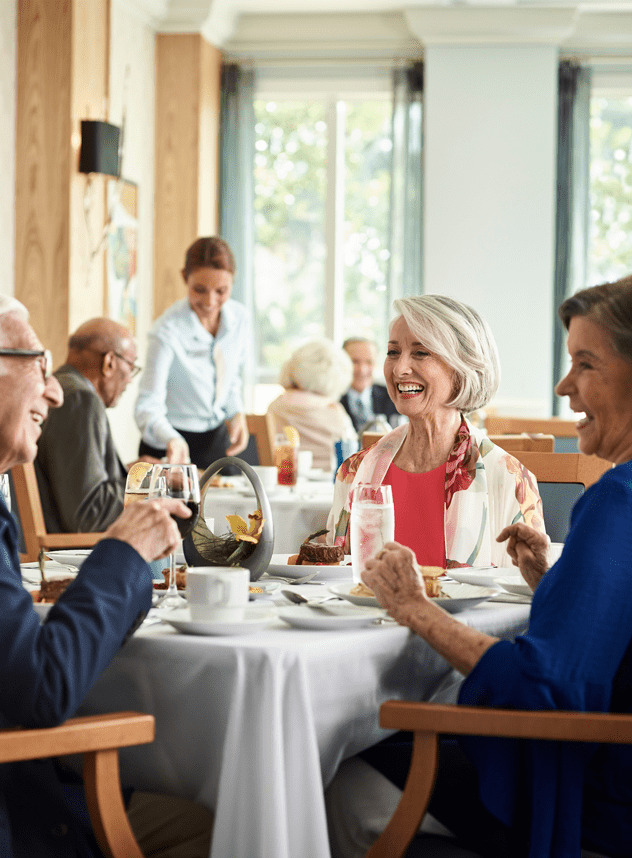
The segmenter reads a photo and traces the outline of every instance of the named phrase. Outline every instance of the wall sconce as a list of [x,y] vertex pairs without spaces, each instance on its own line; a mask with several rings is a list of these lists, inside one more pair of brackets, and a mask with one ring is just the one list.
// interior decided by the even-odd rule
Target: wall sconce
[[120,151],[119,147],[120,129],[116,126],[103,121],[81,120],[81,144],[79,164],[79,171],[83,173],[97,173],[109,175],[116,177],[120,177]]

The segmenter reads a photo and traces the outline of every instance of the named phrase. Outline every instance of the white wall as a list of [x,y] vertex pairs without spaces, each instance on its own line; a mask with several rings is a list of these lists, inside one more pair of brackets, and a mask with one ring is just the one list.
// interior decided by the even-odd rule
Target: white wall
[[424,221],[425,291],[447,294],[471,304],[489,321],[498,343],[502,369],[502,382],[495,404],[506,413],[549,414],[552,365],[552,290],[554,254],[557,69],[558,55],[555,46],[428,46],[425,55],[425,156]]
[[[109,120],[118,125],[122,121],[126,68],[130,68],[127,83],[124,150],[122,175],[125,179],[138,184],[139,228],[138,266],[138,316],[137,325],[138,363],[145,364],[146,338],[153,314],[153,244],[155,69],[155,30],[142,20],[130,13],[119,0],[112,0],[111,8],[110,79],[110,101]],[[138,378],[130,384],[117,405],[108,412],[117,447],[124,463],[133,461],[137,455],[140,436],[133,417],[133,411],[138,385]]]
[[0,294],[14,295],[15,170],[16,58],[16,3],[3,0],[0,4],[0,163],[3,167],[0,171]]

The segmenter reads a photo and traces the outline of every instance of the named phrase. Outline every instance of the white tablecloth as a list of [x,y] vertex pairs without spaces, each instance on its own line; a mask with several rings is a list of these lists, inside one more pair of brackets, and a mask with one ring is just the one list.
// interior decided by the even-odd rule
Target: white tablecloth
[[[268,493],[273,518],[275,542],[274,552],[278,554],[290,554],[298,552],[300,544],[308,535],[326,527],[327,520],[333,501],[333,481],[300,481],[294,492],[287,487],[279,487]],[[246,520],[248,514],[255,511],[255,492],[249,493],[221,488],[209,488],[206,494],[204,512],[206,519],[214,519],[214,533],[221,534],[229,528],[224,517],[228,514],[237,514]]]
[[[155,743],[121,752],[123,782],[134,786],[193,798],[216,811],[211,856],[220,858],[330,858],[323,793],[341,761],[387,736],[378,726],[379,705],[388,698],[455,701],[461,677],[423,641],[402,627],[386,625],[348,631],[327,632],[292,629],[279,620],[270,628],[253,635],[238,637],[191,637],[163,625],[143,628],[131,639],[93,689],[81,710],[83,714],[129,709],[153,713],[157,718]],[[458,615],[463,621],[489,633],[510,639],[525,628],[529,608],[524,605],[480,605]],[[303,592],[318,595],[318,588],[306,586]]]

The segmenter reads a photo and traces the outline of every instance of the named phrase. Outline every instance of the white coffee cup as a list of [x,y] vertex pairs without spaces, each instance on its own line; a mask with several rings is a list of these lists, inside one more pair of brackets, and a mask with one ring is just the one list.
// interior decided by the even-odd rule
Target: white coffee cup
[[254,471],[259,478],[263,487],[266,492],[273,491],[277,485],[277,468],[274,466],[267,466],[255,465],[257,466],[252,466]]
[[186,580],[187,599],[192,620],[223,622],[238,621],[242,619],[249,599],[249,585],[250,575],[249,570],[239,567],[191,567],[187,569]]

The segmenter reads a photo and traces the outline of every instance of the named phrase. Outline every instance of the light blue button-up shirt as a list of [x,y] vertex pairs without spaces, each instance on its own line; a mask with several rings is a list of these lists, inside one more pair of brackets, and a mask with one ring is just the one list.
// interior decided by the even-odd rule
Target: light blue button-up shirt
[[243,410],[241,371],[251,339],[251,328],[246,308],[236,301],[228,300],[221,309],[219,329],[215,337],[206,330],[185,297],[170,306],[154,324],[149,334],[146,366],[141,379],[135,411],[135,418],[145,443],[163,449],[170,439],[180,436],[176,428],[193,432],[204,432],[215,428],[226,419]]

